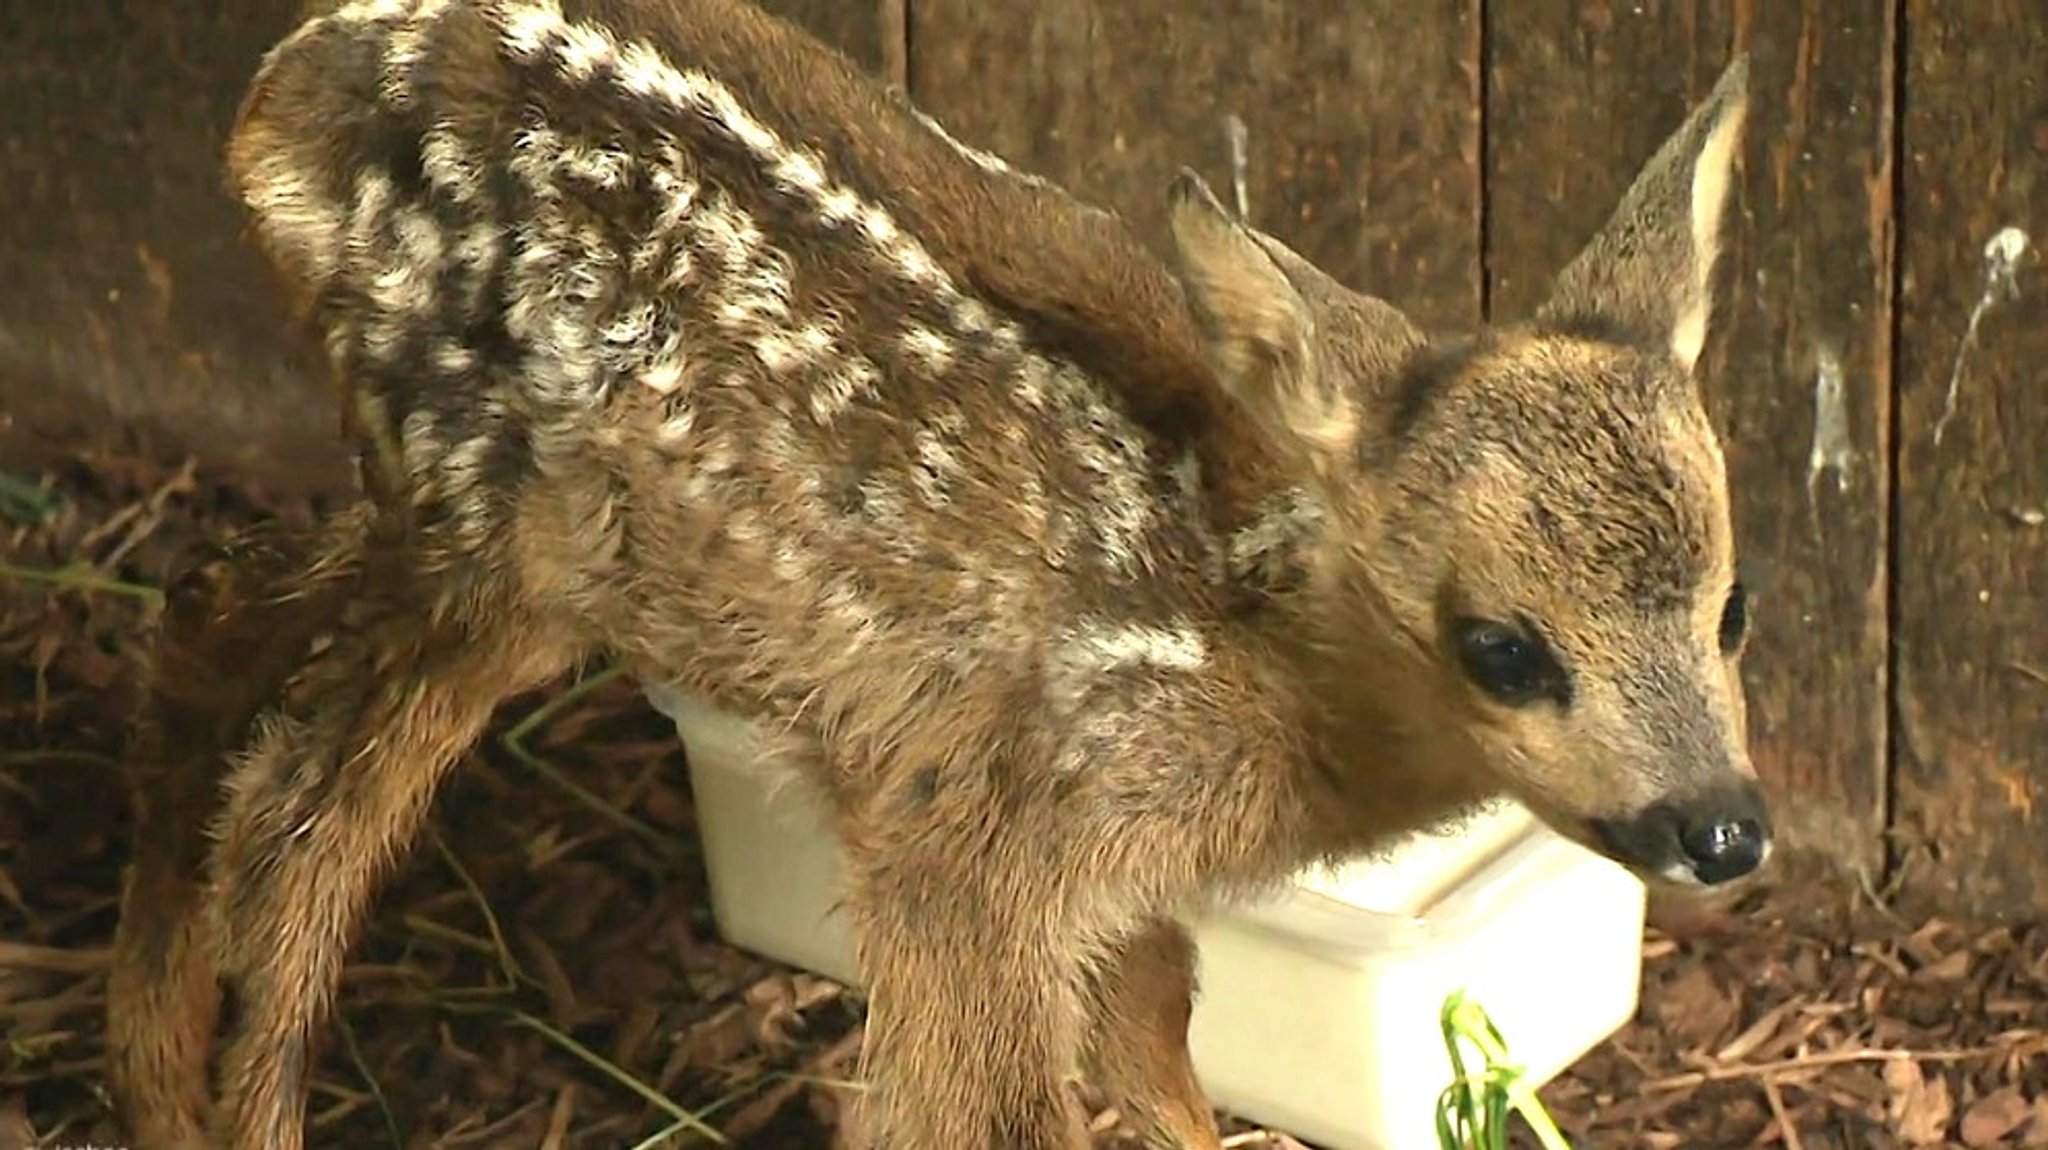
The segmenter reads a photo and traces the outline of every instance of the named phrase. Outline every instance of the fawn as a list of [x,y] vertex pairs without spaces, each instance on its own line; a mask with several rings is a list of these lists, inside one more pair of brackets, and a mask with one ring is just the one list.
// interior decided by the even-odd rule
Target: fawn
[[[161,639],[170,670],[242,651],[242,686],[158,690],[142,753],[164,758],[157,787],[190,801],[215,742],[235,748],[204,862],[194,829],[145,826],[125,900],[111,1004],[115,1093],[144,1147],[300,1147],[306,1071],[348,948],[381,877],[419,831],[437,786],[501,703],[595,655],[762,720],[825,797],[848,860],[845,898],[870,996],[857,1133],[890,1150],[1073,1150],[1087,1141],[1066,1080],[1092,1071],[1160,1147],[1217,1147],[1213,1118],[1186,1060],[1194,956],[1177,916],[1197,900],[1249,891],[1513,795],[1557,830],[1661,884],[1702,887],[1746,877],[1769,857],[1770,825],[1746,751],[1739,664],[1746,633],[1722,457],[1695,381],[1747,96],[1741,57],[1655,155],[1534,317],[1455,338],[1426,336],[1389,303],[1355,293],[1231,214],[1188,172],[1169,188],[1173,261],[1148,255],[1115,218],[965,145],[820,44],[735,0],[364,0],[307,21],[262,62],[229,145],[229,171],[262,243],[325,336],[367,497],[294,564],[268,551],[209,569]],[[206,1064],[217,1012],[228,1015],[214,1084]]]

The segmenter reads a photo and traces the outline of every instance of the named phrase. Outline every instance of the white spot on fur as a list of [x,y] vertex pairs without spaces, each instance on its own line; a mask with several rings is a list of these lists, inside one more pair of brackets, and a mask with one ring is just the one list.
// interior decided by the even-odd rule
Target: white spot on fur
[[559,8],[549,1],[532,5],[508,5],[501,10],[504,27],[502,35],[504,44],[511,53],[525,60],[537,55],[564,22]]
[[[1143,624],[1083,625],[1064,634],[1049,653],[1045,689],[1047,703],[1054,715],[1071,725],[1055,767],[1068,774],[1088,769],[1102,744],[1113,743],[1132,720],[1164,695],[1163,677],[1199,672],[1209,659],[1205,640],[1190,624],[1177,620],[1166,626]],[[1135,672],[1142,677],[1137,681],[1107,682]]]
[[2029,236],[2018,227],[2008,226],[1996,233],[1983,247],[1985,269],[1983,290],[1969,317],[1965,333],[1958,347],[1945,397],[1943,410],[1936,423],[1933,435],[1934,442],[1938,447],[1956,410],[1961,380],[1965,372],[1967,360],[1977,343],[1980,325],[1985,315],[2003,301],[2019,299],[2017,276],[2019,264],[2029,245]]
[[862,203],[859,197],[848,189],[833,187],[820,196],[819,207],[822,218],[831,222],[843,224],[855,220],[861,213]]
[[689,438],[694,428],[696,417],[695,409],[689,404],[672,400],[667,410],[667,417],[658,428],[657,434],[662,443],[671,446],[679,445]]
[[817,158],[805,150],[789,154],[774,167],[774,175],[785,187],[807,193],[814,198],[824,190],[827,183],[823,169]]
[[478,365],[478,357],[472,349],[452,342],[442,342],[433,349],[432,360],[434,367],[443,374],[451,376],[462,376],[474,371]]
[[942,336],[921,325],[910,324],[902,336],[903,345],[907,353],[921,362],[925,369],[934,374],[943,374],[951,368],[954,357],[954,350],[951,344]]
[[384,22],[404,18],[420,6],[423,0],[353,0],[337,9],[332,16],[333,23],[347,26]]
[[405,110],[411,103],[410,71],[419,59],[427,32],[448,6],[449,0],[420,0],[416,7],[392,32],[387,43],[382,68],[380,91],[385,101],[395,108]]
[[[712,505],[717,502],[716,494],[737,468],[738,458],[728,441],[716,436],[715,424],[708,442],[700,452],[682,484],[684,502],[691,505]],[[735,512],[727,522],[727,534],[734,539],[758,539],[760,532],[751,522],[742,522],[746,517]]]
[[447,450],[440,467],[445,489],[444,496],[454,517],[457,534],[470,546],[477,547],[484,543],[491,525],[490,492],[483,482],[482,466],[494,442],[487,434],[468,438]]
[[1050,373],[1050,365],[1045,361],[1036,357],[1028,357],[1021,360],[1017,369],[1011,376],[1011,392],[1021,405],[1029,411],[1038,412],[1044,410],[1047,401],[1046,390],[1047,377]]
[[882,630],[877,610],[862,593],[857,582],[851,576],[838,576],[829,583],[819,598],[819,604],[823,611],[837,622],[848,646],[856,650],[867,646]]
[[652,338],[658,317],[657,307],[649,301],[626,309],[616,315],[601,328],[600,335],[605,343],[622,346],[638,345]]
[[1269,580],[1290,565],[1293,554],[1311,540],[1321,525],[1323,514],[1321,505],[1302,488],[1293,488],[1268,500],[1252,521],[1233,535],[1229,542],[1228,563],[1234,578]]
[[473,202],[483,179],[481,166],[465,147],[450,125],[438,122],[422,134],[421,156],[422,170],[429,185],[445,194],[456,203],[465,204]]
[[993,332],[997,325],[987,307],[978,300],[963,296],[956,303],[951,317],[957,330],[962,334],[971,338]]
[[746,147],[778,185],[809,203],[826,223],[856,225],[885,266],[911,282],[924,286],[949,304],[963,296],[920,242],[903,232],[886,210],[833,181],[817,153],[789,144],[742,106],[732,91],[702,71],[678,68],[645,43],[616,44],[600,27],[568,23],[553,3],[509,4],[504,41],[509,51],[525,59],[535,59],[552,46],[566,75],[581,81],[594,77],[597,63],[608,57],[617,63],[611,74],[622,89],[637,96],[654,99],[700,119]]
[[772,566],[777,578],[793,586],[800,586],[809,584],[809,566],[804,557],[788,541],[782,541],[773,549]]
[[682,386],[687,376],[685,361],[678,355],[657,360],[642,371],[639,377],[641,383],[662,396],[671,395]]
[[557,162],[560,171],[569,178],[594,188],[613,190],[623,188],[637,165],[633,159],[619,149],[572,143],[563,146]]
[[863,358],[847,358],[826,374],[809,398],[809,406],[812,416],[820,426],[830,426],[854,400],[868,394],[879,380],[878,372]]
[[[1087,472],[1093,486],[1088,527],[1111,570],[1132,576],[1147,564],[1145,537],[1154,520],[1153,493],[1145,481],[1147,461],[1143,445],[1127,433],[1094,391],[1091,382],[1070,364],[1044,362],[1045,396],[1062,415],[1065,426],[1061,446],[1064,454]],[[1026,379],[1037,379],[1036,373],[1026,372]]]
[[833,334],[816,324],[807,324],[793,329],[768,328],[754,337],[753,344],[757,358],[772,372],[784,374],[818,363],[832,351]]
[[910,245],[900,247],[896,252],[897,266],[907,280],[926,285],[936,285],[946,282],[945,273],[931,258],[922,246]]
[[431,411],[419,409],[407,414],[401,423],[400,432],[401,445],[406,467],[418,492],[425,495],[432,487],[434,473],[447,449],[440,438],[435,417]]
[[923,428],[916,435],[917,466],[913,468],[913,484],[923,502],[929,507],[937,509],[950,503],[949,487],[961,477],[962,469],[958,458],[936,428]]
[[753,340],[753,349],[757,358],[771,372],[781,374],[788,371],[802,360],[795,343],[786,333],[771,329],[757,334]]
[[1086,628],[1069,639],[1061,652],[1069,668],[1084,674],[1105,674],[1135,666],[1146,666],[1186,672],[1200,669],[1207,660],[1206,641],[1190,624],[1180,622],[1168,628],[1143,624],[1123,624],[1102,628]]

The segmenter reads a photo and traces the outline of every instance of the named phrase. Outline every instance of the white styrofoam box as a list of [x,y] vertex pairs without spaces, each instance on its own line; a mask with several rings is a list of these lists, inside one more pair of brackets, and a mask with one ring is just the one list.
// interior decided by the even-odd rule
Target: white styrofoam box
[[[1200,949],[1201,992],[1190,1026],[1190,1050],[1203,1087],[1220,1108],[1334,1150],[1435,1150],[1435,1101],[1454,1073],[1442,1045],[1439,1014],[1446,996],[1463,988],[1494,1018],[1516,1062],[1540,1085],[1626,1023],[1637,1008],[1645,895],[1628,872],[1546,829],[1518,805],[1505,804],[1444,835],[1418,836],[1383,857],[1300,874],[1290,888],[1262,902],[1214,907],[1189,919]],[[785,783],[792,771],[765,760],[748,721],[660,687],[648,687],[650,701],[675,721],[688,758],[714,916],[728,943],[851,985],[861,985],[839,899],[840,849],[804,787]]]

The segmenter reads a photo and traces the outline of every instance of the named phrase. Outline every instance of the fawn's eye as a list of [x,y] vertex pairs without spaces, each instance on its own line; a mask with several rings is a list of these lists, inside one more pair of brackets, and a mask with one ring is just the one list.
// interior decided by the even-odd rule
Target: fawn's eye
[[1462,668],[1472,682],[1493,699],[1508,706],[1521,707],[1545,698],[1563,703],[1569,701],[1569,683],[1565,672],[1545,642],[1529,626],[1488,620],[1464,618],[1454,622],[1453,639]]
[[1725,603],[1719,627],[1719,644],[1723,655],[1733,655],[1741,646],[1746,638],[1748,627],[1747,594],[1743,584],[1737,580],[1732,586]]

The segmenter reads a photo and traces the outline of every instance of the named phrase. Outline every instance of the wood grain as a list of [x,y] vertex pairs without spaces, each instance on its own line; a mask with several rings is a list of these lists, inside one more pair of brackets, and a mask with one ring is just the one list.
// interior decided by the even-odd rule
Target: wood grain
[[[1962,4],[1909,2],[1904,131],[1898,577],[1899,633],[1896,819],[1906,895],[1954,912],[2035,917],[2048,907],[2048,528],[2041,524],[2048,505],[2048,326],[2042,319],[2048,281],[2038,245],[2048,242],[2048,7],[2023,0]],[[2005,277],[1986,246],[2008,228],[2031,240]]]
[[293,24],[295,0],[226,0],[218,4],[130,4],[117,0],[79,0],[55,5],[9,4],[0,16],[0,189],[0,394],[0,446],[13,468],[25,469],[76,448],[132,450],[173,458],[190,453],[245,483],[295,493],[346,489],[349,473],[331,395],[309,342],[287,339],[274,281],[251,245],[241,243],[242,216],[223,185],[221,150],[239,99],[263,52]]
[[1036,4],[991,4],[973,0],[920,0],[910,8],[910,76],[912,96],[958,135],[1127,215],[1147,241],[1163,249],[1166,185],[1181,166],[1196,168],[1227,201],[1234,178],[1224,122],[1233,113],[1246,126],[1246,188],[1252,219],[1345,282],[1405,306],[1424,323],[1468,322],[1478,317],[1479,28],[1477,0],[1295,0],[1289,3],[1131,3],[1127,0],[1051,0]]
[[1638,167],[1707,90],[1739,47],[1752,52],[1752,101],[1739,194],[1731,205],[1717,319],[1702,370],[1703,388],[1729,460],[1741,562],[1753,593],[1754,638],[1745,661],[1753,752],[1790,854],[1881,880],[1887,748],[1886,685],[1890,394],[1893,15],[1886,0],[1805,0],[1801,3],[1494,5],[1491,10],[1487,262],[1491,305],[1497,317],[1522,315],[1543,297],[1553,274],[1599,226]]

